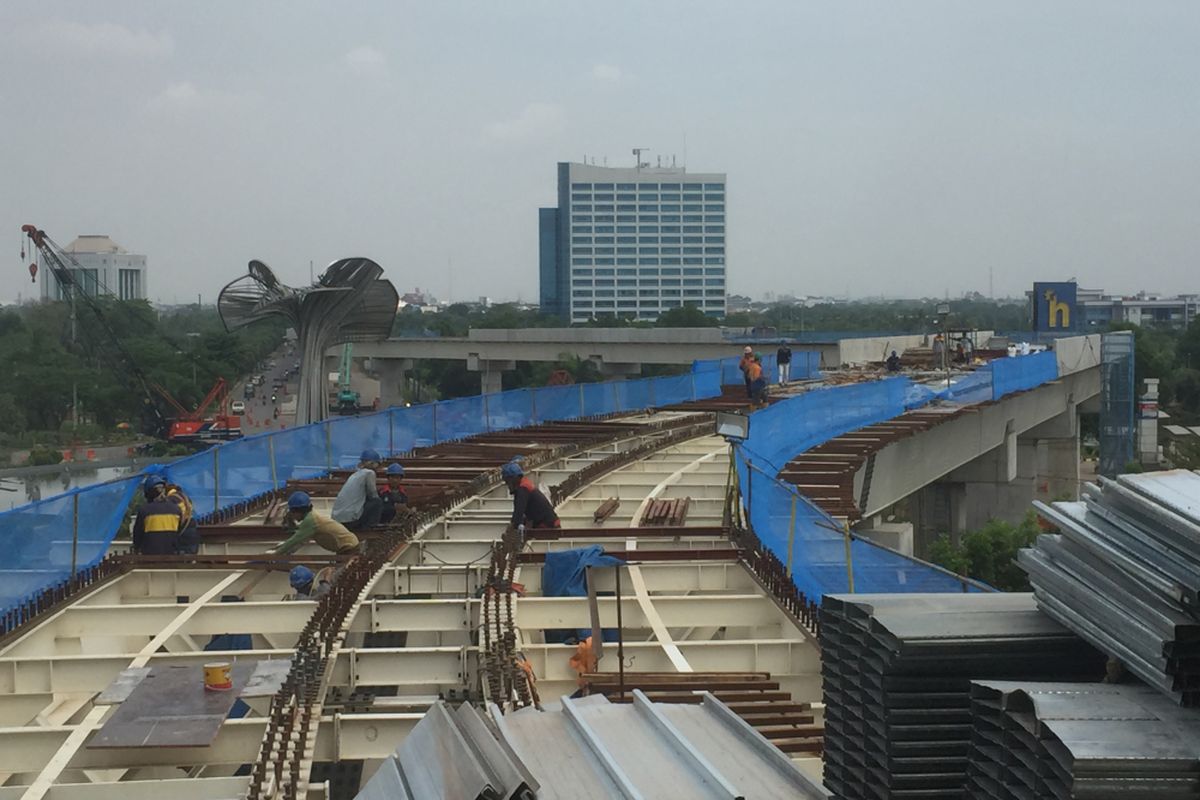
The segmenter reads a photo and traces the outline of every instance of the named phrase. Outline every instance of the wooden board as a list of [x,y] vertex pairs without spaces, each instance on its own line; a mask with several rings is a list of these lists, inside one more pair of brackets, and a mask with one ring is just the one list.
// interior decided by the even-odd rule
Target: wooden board
[[232,690],[216,692],[204,690],[202,665],[153,667],[88,744],[88,748],[168,747],[203,747],[211,745],[234,703],[256,667],[256,662],[235,662],[232,666]]

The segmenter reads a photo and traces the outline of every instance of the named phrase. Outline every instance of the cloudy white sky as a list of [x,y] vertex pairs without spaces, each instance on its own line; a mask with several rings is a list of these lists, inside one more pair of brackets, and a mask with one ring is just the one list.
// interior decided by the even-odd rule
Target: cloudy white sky
[[402,291],[417,286],[456,297],[537,298],[537,207],[554,203],[555,162],[591,156],[630,165],[634,146],[729,175],[729,283],[733,291],[908,295],[986,291],[991,269],[997,294],[1022,292],[1034,279],[1069,279],[1114,290],[1200,291],[1196,267],[1200,239],[1200,4],[1193,1],[819,2],[355,2],[6,2],[0,10],[0,239],[9,242],[11,280],[0,282],[3,302],[30,288],[18,256],[20,223],[34,222],[64,243],[79,233],[105,233],[150,258],[152,296],[166,302],[213,296],[257,256],[291,282],[307,281],[309,266],[352,254],[374,257]]

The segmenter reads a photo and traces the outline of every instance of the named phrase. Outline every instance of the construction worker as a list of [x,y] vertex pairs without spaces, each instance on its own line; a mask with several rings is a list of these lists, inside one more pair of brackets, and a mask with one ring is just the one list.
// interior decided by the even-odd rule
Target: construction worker
[[284,523],[285,530],[294,530],[290,538],[281,544],[277,551],[284,553],[293,552],[310,539],[326,550],[340,554],[356,553],[359,549],[359,540],[357,536],[340,523],[314,511],[310,497],[306,492],[296,491],[288,499],[288,515]]
[[201,540],[197,523],[194,517],[194,505],[180,486],[167,482],[163,491],[164,496],[179,505],[181,512],[181,526],[175,549],[176,554],[194,554],[198,553]]
[[765,406],[766,402],[767,381],[762,367],[761,354],[753,353],[752,360],[747,369],[747,376],[750,386],[752,405]]
[[901,367],[901,360],[897,353],[894,349],[886,360],[886,368],[888,372],[899,372]]
[[521,466],[513,461],[502,466],[501,476],[513,497],[513,512],[510,524],[523,535],[526,528],[561,528],[561,522],[552,504],[534,485],[532,481],[525,475]]
[[332,519],[344,525],[352,531],[358,532],[378,524],[383,508],[383,503],[377,489],[375,468],[381,458],[378,452],[368,448],[362,452],[357,470],[348,478],[336,497],[331,513]]
[[739,362],[738,367],[742,371],[746,388],[747,397],[751,397],[751,379],[749,375],[749,368],[753,361],[754,352],[751,346],[746,346],[743,351],[743,354]]
[[145,502],[138,508],[132,529],[133,552],[148,555],[169,555],[175,553],[183,520],[183,511],[180,504],[166,496],[167,481],[163,476],[155,474],[147,476],[142,487]]
[[304,565],[297,565],[289,572],[289,584],[295,591],[295,595],[290,599],[297,600],[317,600],[322,596],[330,591],[331,586],[328,580],[323,577],[319,579],[313,571]]
[[404,476],[404,470],[401,464],[391,463],[386,469],[387,484],[379,492],[382,503],[380,522],[386,524],[394,520],[401,508],[406,508],[408,501],[407,493],[401,483]]
[[790,363],[792,355],[791,349],[785,342],[777,349],[777,363],[779,375],[779,384],[784,385],[788,383],[790,379]]

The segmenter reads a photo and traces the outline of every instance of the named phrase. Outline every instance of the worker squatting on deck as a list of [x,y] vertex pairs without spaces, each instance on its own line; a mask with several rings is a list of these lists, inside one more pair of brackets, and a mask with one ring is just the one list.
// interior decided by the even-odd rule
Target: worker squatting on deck
[[150,555],[193,554],[198,552],[200,541],[198,527],[194,517],[192,503],[180,487],[169,483],[162,475],[152,474],[144,480],[142,489],[145,503],[137,510],[131,532],[134,553]]
[[376,467],[381,459],[380,453],[372,449],[362,451],[358,467],[345,482],[336,497],[330,516],[351,531],[360,532],[380,523],[383,511],[384,503],[379,494],[376,484]]

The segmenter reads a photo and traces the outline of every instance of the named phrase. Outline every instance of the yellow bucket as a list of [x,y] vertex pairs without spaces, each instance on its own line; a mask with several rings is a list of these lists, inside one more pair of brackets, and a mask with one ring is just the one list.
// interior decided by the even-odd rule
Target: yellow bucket
[[206,663],[203,667],[205,689],[212,691],[225,691],[232,689],[231,670],[231,664],[227,662]]

